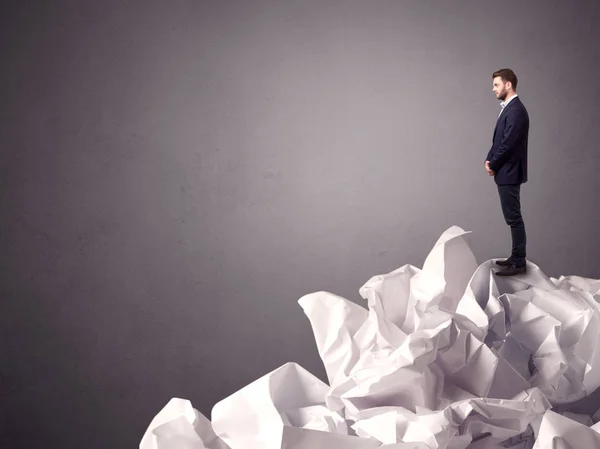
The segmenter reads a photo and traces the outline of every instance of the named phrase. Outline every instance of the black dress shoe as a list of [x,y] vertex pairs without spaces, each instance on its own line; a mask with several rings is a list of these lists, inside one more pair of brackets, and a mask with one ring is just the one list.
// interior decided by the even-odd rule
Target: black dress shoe
[[512,263],[513,262],[509,259],[504,259],[506,260],[497,260],[495,263],[499,266],[506,267],[511,265]]
[[496,271],[496,275],[501,276],[512,276],[524,273],[526,273],[527,270],[525,265],[518,267],[512,264],[497,272]]

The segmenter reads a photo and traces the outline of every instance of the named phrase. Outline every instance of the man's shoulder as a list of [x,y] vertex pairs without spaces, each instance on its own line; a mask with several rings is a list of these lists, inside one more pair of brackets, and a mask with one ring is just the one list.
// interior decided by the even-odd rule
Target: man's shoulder
[[522,101],[521,101],[519,97],[517,97],[510,103],[514,103],[512,108],[511,108],[507,112],[512,115],[517,116],[528,116],[528,113],[526,108]]
[[519,96],[517,96],[514,100],[515,102],[515,107],[516,105],[517,109],[521,109],[523,111],[527,112],[527,110],[523,102]]

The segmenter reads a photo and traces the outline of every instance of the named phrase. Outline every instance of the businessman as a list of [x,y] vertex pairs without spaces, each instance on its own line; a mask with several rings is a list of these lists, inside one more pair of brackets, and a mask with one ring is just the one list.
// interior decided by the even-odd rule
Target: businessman
[[529,121],[528,113],[516,92],[518,79],[512,69],[501,69],[493,74],[493,92],[500,101],[501,111],[498,117],[493,137],[493,144],[487,155],[484,167],[487,173],[494,178],[499,194],[501,207],[505,221],[510,226],[512,239],[512,253],[508,259],[495,262],[503,268],[495,274],[499,276],[511,276],[526,273],[526,231],[521,211],[520,196],[521,185],[527,181],[527,156]]

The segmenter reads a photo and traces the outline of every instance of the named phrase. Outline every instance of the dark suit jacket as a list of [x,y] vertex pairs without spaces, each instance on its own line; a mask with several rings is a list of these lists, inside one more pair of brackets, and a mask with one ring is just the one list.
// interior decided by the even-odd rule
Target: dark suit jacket
[[492,146],[485,161],[490,161],[490,169],[495,172],[495,181],[497,185],[521,184],[527,182],[527,157],[529,122],[529,117],[526,109],[518,96],[509,102],[502,112],[497,121],[494,133]]

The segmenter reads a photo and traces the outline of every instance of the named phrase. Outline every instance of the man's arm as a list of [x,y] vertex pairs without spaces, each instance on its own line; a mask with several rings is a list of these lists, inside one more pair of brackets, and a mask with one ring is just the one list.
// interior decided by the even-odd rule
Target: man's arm
[[489,166],[492,171],[497,172],[512,155],[520,138],[523,134],[526,124],[526,120],[520,109],[516,109],[512,114],[507,115],[506,119],[506,123],[502,140],[498,148],[494,152],[494,154],[490,162]]

